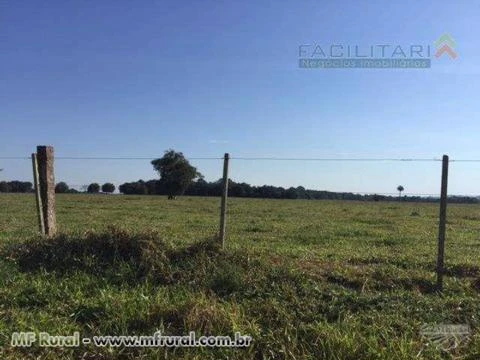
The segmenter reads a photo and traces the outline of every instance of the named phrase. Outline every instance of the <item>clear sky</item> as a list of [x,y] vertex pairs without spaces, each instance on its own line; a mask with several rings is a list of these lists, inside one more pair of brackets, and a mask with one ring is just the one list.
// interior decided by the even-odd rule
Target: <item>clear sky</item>
[[[234,156],[316,157],[389,157],[440,158],[445,152],[452,158],[480,158],[479,146],[480,52],[480,1],[257,1],[43,1],[4,1],[0,2],[0,156],[29,156],[39,144],[54,144],[57,156],[161,156],[168,147],[183,152],[188,157],[222,156],[225,151]],[[361,163],[259,162],[232,160],[231,178],[257,185],[303,186],[316,189],[367,192],[394,192],[401,183],[408,193],[438,193],[440,186],[440,163]],[[298,65],[300,44],[347,44],[363,46],[378,44],[428,44],[432,46],[432,68],[425,69],[301,69]],[[116,183],[156,177],[148,161],[77,161],[57,160],[56,178],[75,185],[110,181]],[[450,171],[450,194],[480,194],[480,163],[452,163]],[[0,179],[32,180],[29,160],[0,160]],[[445,32],[455,39],[458,56],[454,61],[447,56],[435,59],[433,44]],[[192,161],[209,181],[221,178],[221,161]]]

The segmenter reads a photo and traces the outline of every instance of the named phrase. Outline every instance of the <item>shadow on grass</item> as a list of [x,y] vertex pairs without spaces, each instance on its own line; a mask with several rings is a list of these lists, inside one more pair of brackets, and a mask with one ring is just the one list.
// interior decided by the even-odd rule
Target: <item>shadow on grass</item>
[[[347,261],[348,264],[355,265],[392,265],[402,269],[416,269],[429,270],[435,273],[436,263],[431,261],[421,263],[419,262],[410,262],[406,260],[387,258],[370,257],[368,258],[353,258]],[[475,277],[480,276],[480,266],[469,264],[446,264],[445,275],[448,276],[460,278]]]
[[232,256],[222,251],[214,240],[207,239],[185,247],[174,248],[154,233],[137,233],[133,234],[117,228],[112,228],[107,231],[98,233],[90,232],[80,235],[61,234],[52,238],[35,238],[20,244],[14,244],[2,250],[3,256],[17,263],[22,272],[32,272],[43,270],[54,273],[60,276],[77,271],[81,271],[93,276],[106,277],[108,281],[117,280],[135,283],[139,279],[147,277],[161,283],[171,283],[181,281],[184,277],[193,277],[195,272],[202,274],[211,274],[206,268],[215,268],[219,263]]
[[445,275],[449,276],[460,277],[475,277],[480,275],[480,267],[475,265],[467,264],[456,264],[452,265],[447,265],[447,267],[445,270]]
[[384,258],[376,257],[372,256],[367,258],[352,258],[346,261],[348,264],[355,265],[391,265],[395,266],[399,268],[406,269],[414,267],[417,268],[422,265],[421,268],[427,268],[431,264],[417,264],[410,262],[406,260],[390,258]]
[[478,292],[480,292],[480,277],[476,279],[474,279],[471,283],[471,287]]
[[[3,251],[3,255],[17,263],[21,271],[30,272],[45,270],[59,276],[80,271],[103,280],[114,285],[127,285],[136,286],[140,280],[147,279],[156,284],[168,285],[173,284],[182,284],[194,289],[210,291],[220,297],[228,297],[234,295],[241,297],[260,296],[263,290],[269,292],[268,288],[274,286],[284,287],[289,286],[293,289],[302,289],[302,282],[320,280],[358,292],[373,290],[378,291],[388,291],[398,289],[412,290],[422,293],[432,293],[436,291],[435,284],[429,279],[416,276],[408,277],[404,274],[399,278],[397,272],[380,266],[389,264],[404,269],[415,265],[401,260],[374,258],[349,260],[348,264],[364,265],[368,267],[353,268],[345,274],[340,274],[320,263],[314,263],[313,270],[305,266],[300,274],[295,274],[283,264],[273,266],[268,260],[255,257],[243,250],[232,252],[222,250],[214,239],[208,239],[183,247],[174,247],[154,233],[132,233],[116,228],[111,228],[107,231],[96,233],[91,232],[80,235],[61,234],[52,238],[36,238],[20,244],[12,245]],[[475,276],[480,273],[477,266],[454,265],[449,267],[446,274],[450,276]],[[314,271],[317,267],[324,268],[317,275]],[[369,271],[368,265],[374,265]]]
[[427,279],[417,277],[403,278],[395,278],[389,275],[381,275],[378,273],[374,273],[370,276],[357,277],[355,276],[350,277],[337,275],[330,275],[325,278],[330,283],[335,284],[354,291],[361,292],[366,290],[385,291],[389,291],[401,289],[404,290],[414,290],[424,294],[436,293],[437,289],[435,283]]
[[73,270],[81,270],[94,273],[119,263],[128,263],[136,266],[139,272],[148,271],[165,262],[169,247],[165,242],[158,238],[153,233],[131,234],[112,227],[109,231],[99,233],[89,232],[82,235],[73,235],[61,234],[52,238],[35,238],[20,244],[13,245],[6,250],[8,257],[17,263],[22,271],[33,271],[41,269],[63,273]]
[[221,297],[228,297],[234,294],[248,294],[250,287],[261,285],[259,279],[266,277],[275,270],[259,259],[252,259],[249,254],[241,250],[230,252],[222,250],[215,239],[208,239],[183,247],[174,247],[154,233],[132,233],[112,227],[108,231],[78,235],[61,234],[52,238],[36,238],[20,244],[16,244],[2,250],[3,256],[18,264],[20,271],[27,272],[46,271],[61,277],[81,272],[114,285],[125,285],[136,286],[140,281],[145,279],[155,284],[167,285],[178,284],[186,285],[190,288],[210,291]]
[[389,281],[383,281],[379,282],[375,288],[377,290],[395,289],[400,288],[406,290],[415,290],[423,294],[429,294],[436,293],[438,290],[435,282],[429,280],[424,278],[416,277],[412,277],[408,278],[404,278],[392,279]]

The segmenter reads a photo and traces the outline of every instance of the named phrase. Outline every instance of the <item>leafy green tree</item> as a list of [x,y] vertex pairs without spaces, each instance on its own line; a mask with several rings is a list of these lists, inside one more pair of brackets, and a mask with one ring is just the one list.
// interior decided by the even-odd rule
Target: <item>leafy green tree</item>
[[8,182],[4,181],[0,182],[0,192],[6,193],[10,192],[10,186]]
[[69,190],[69,186],[64,182],[60,182],[56,184],[55,188],[55,192],[58,193],[67,193]]
[[181,152],[176,152],[171,149],[164,152],[164,157],[151,161],[151,163],[160,176],[160,186],[166,191],[169,199],[173,199],[179,195],[183,195],[188,186],[197,178],[202,178],[202,175],[198,172],[196,168],[191,165]]
[[[142,180],[139,180],[135,182],[125,183],[120,185],[119,187],[119,191],[124,194],[129,195],[133,194],[140,195],[145,195],[149,194],[149,189],[146,183]],[[159,181],[157,180],[150,180],[153,181]]]
[[8,182],[9,190],[9,192],[18,193],[25,193],[32,192],[33,190],[33,184],[30,182],[26,182],[16,180]]
[[102,185],[102,192],[109,193],[113,193],[115,190],[115,185],[111,183],[106,183]]
[[285,192],[285,197],[288,199],[297,199],[298,197],[297,189],[293,187],[289,187]]
[[99,193],[100,189],[100,185],[97,183],[92,183],[88,186],[87,191],[89,193]]

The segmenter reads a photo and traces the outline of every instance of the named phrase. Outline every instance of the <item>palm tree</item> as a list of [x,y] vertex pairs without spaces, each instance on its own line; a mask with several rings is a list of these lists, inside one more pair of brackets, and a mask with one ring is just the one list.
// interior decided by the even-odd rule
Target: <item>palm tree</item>
[[404,187],[401,185],[400,184],[397,188],[397,191],[399,191],[399,198],[401,198],[401,194],[404,190]]

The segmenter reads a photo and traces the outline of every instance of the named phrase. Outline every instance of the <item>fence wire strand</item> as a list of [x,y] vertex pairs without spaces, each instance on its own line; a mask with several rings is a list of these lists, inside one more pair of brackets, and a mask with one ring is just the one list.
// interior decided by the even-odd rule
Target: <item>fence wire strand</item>
[[[328,162],[441,162],[442,158],[411,158],[407,157],[393,158],[373,157],[357,158],[314,157],[310,158],[296,157],[279,157],[269,156],[265,157],[259,156],[249,157],[241,156],[237,157],[233,156],[229,160],[250,161],[305,161]],[[105,161],[150,161],[158,158],[160,156],[55,156],[55,160],[64,160]],[[380,195],[393,196],[397,193],[379,192],[369,192],[335,191],[341,193],[352,193],[364,195]],[[31,156],[0,156],[0,160],[31,160]],[[225,157],[214,157],[203,156],[199,157],[188,157],[187,160],[223,160]],[[438,197],[439,193],[404,193],[404,195],[411,196],[421,196]],[[449,162],[454,162],[475,163],[480,162],[480,159],[475,159],[450,159]],[[477,196],[468,194],[469,195],[457,195],[460,196]],[[80,185],[71,185],[74,187],[80,187]]]
[[[230,157],[231,160],[260,161],[303,161],[348,162],[428,162],[441,162],[442,158],[299,158],[277,157]],[[153,160],[159,157],[158,156],[148,157],[122,157],[108,156],[104,157],[86,156],[56,156],[55,160],[134,160]],[[31,160],[31,157],[27,156],[2,156],[0,160]],[[189,160],[223,160],[223,157],[188,157]],[[480,159],[450,159],[449,162],[480,162]]]

